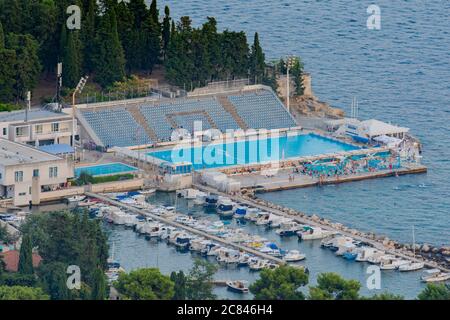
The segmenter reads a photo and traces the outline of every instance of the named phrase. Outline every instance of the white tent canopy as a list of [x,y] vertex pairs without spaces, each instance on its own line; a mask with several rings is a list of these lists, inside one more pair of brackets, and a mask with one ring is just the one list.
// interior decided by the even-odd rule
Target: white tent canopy
[[409,132],[409,128],[395,126],[375,119],[372,119],[361,122],[360,126],[360,130],[361,130],[369,137],[375,137],[385,135],[394,135],[403,134]]
[[397,138],[391,137],[384,135],[376,137],[373,140],[384,144],[391,147],[392,146],[398,146],[402,141],[402,140]]

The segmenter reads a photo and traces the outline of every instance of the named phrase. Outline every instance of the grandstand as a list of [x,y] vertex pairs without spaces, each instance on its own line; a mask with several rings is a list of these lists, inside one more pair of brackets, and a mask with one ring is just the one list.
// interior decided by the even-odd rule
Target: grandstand
[[171,141],[172,131],[182,128],[193,134],[195,121],[202,121],[202,130],[217,129],[224,133],[228,129],[271,129],[296,127],[296,123],[275,94],[268,87],[261,87],[251,90],[202,96],[180,99],[167,99],[139,104],[117,106],[89,106],[78,108],[77,116],[91,138],[95,143],[108,148],[113,147],[128,147],[148,145]]

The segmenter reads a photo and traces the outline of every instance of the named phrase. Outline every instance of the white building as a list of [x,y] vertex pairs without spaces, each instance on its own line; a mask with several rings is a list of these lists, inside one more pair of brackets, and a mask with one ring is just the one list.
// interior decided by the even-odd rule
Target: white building
[[73,164],[62,158],[39,150],[24,144],[14,142],[0,138],[0,198],[13,200],[14,205],[21,206],[29,205],[31,203],[37,205],[46,200],[63,196],[67,188],[67,180],[74,177],[74,173]]
[[29,144],[35,146],[54,144],[71,144],[74,123],[76,130],[75,134],[79,133],[78,132],[76,119],[74,122],[71,115],[38,109],[32,109],[27,112],[24,110],[9,112],[0,112],[0,138],[4,138],[11,141]]

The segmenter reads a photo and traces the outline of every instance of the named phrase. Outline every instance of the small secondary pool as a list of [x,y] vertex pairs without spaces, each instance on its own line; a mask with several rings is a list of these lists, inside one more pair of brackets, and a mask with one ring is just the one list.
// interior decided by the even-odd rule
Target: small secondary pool
[[206,146],[191,147],[181,146],[173,149],[149,153],[148,155],[168,162],[174,164],[186,162],[191,163],[196,170],[260,163],[300,157],[335,153],[360,149],[359,147],[338,141],[315,134],[311,133],[310,134],[290,135],[285,136],[260,139],[249,139],[235,142],[225,143],[213,143]]
[[104,164],[92,166],[87,166],[83,167],[75,168],[75,177],[79,177],[82,172],[84,172],[90,175],[95,177],[102,176],[115,175],[135,172],[139,169],[122,163],[107,163],[109,164]]

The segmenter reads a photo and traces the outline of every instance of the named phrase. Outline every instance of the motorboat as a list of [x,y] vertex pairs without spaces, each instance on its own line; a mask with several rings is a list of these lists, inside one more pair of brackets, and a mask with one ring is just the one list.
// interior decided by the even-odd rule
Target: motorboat
[[406,264],[399,266],[398,270],[402,272],[415,271],[419,270],[424,268],[425,264],[422,262],[413,262],[411,261],[407,264]]
[[283,221],[280,226],[280,227],[276,232],[279,236],[283,237],[287,237],[296,235],[298,233],[297,232],[303,227],[294,221],[290,220],[288,221]]
[[357,257],[356,255],[355,261],[360,262],[368,262],[368,259],[371,257],[384,254],[384,252],[382,252],[372,247],[361,247],[358,252]]
[[297,234],[300,240],[316,240],[323,239],[331,235],[332,235],[333,232],[325,230],[319,227],[304,226],[302,230],[298,231]]
[[368,262],[372,264],[380,264],[382,261],[391,259],[395,259],[395,256],[393,255],[388,255],[382,252],[379,254],[375,254],[369,257],[368,256],[367,262]]
[[207,194],[203,192],[199,191],[198,191],[195,199],[193,199],[193,203],[197,205],[203,205],[205,202],[205,200],[207,196]]
[[266,226],[270,224],[270,216],[271,214],[267,212],[259,212],[259,213],[258,217],[256,221],[256,225],[262,226]]
[[253,271],[259,271],[265,268],[267,264],[267,261],[265,260],[254,258],[256,259],[251,259],[248,264],[250,270]]
[[256,208],[250,208],[247,210],[247,214],[245,215],[245,219],[252,222],[256,222],[258,219],[259,218],[260,210]]
[[429,283],[436,282],[441,282],[445,281],[450,280],[450,273],[445,273],[438,269],[429,269],[431,270],[426,270],[421,277],[421,281]]
[[85,200],[86,198],[86,196],[81,195],[78,195],[74,196],[66,198],[67,201],[70,202],[80,202]]
[[358,252],[350,250],[351,251],[344,252],[342,256],[345,259],[349,261],[355,261],[357,257],[358,253]]
[[244,206],[239,206],[235,208],[234,216],[232,216],[236,219],[244,219],[247,213],[248,208]]
[[185,189],[177,191],[177,195],[178,197],[182,197],[186,199],[187,200],[194,200],[196,199],[198,194],[201,193],[201,192],[195,189]]
[[289,262],[296,262],[304,260],[307,257],[303,254],[302,254],[297,250],[290,250],[283,258],[284,261]]
[[226,282],[228,290],[238,293],[245,294],[249,292],[249,289],[246,281],[228,281]]
[[144,190],[140,191],[140,194],[147,196],[151,195],[155,193],[156,193],[157,190],[155,189],[146,189],[148,190]]
[[251,258],[250,255],[244,253],[242,254],[241,254],[239,258],[238,265],[239,267],[243,267],[248,266],[250,259]]
[[401,259],[399,258],[394,258],[396,259],[392,259],[382,260],[380,264],[380,269],[383,270],[393,270],[397,269],[401,266],[404,265],[409,264],[410,261]]
[[233,207],[234,209],[234,203],[229,199],[226,198],[219,200],[217,204],[217,211],[219,215],[223,218],[232,218],[234,214]]
[[203,238],[199,238],[195,239],[194,238],[191,242],[190,240],[190,245],[189,250],[193,252],[201,253],[206,247],[209,243],[210,245],[210,241],[206,240]]

